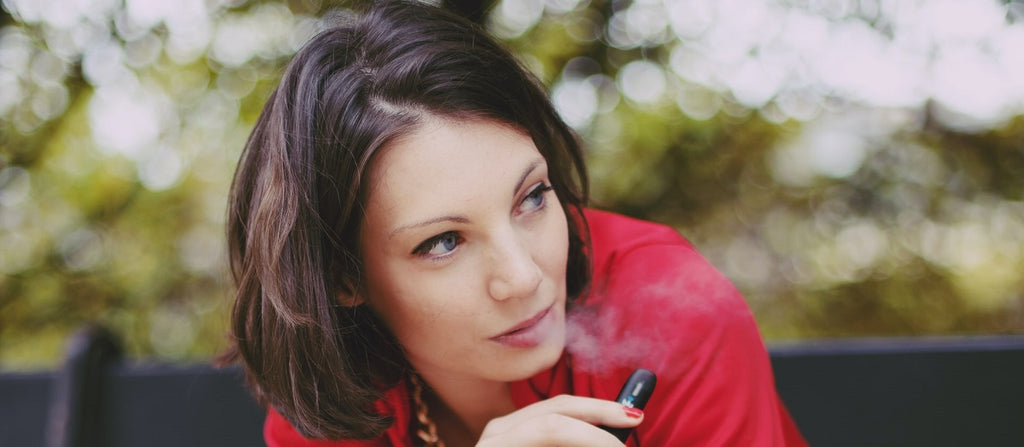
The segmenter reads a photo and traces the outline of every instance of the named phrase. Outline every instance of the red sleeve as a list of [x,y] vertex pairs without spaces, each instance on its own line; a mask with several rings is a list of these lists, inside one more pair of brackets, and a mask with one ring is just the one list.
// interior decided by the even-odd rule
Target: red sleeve
[[[623,230],[640,230],[644,235],[640,244],[612,244],[619,248],[611,252],[596,254],[595,281],[592,298],[599,314],[593,331],[600,334],[596,349],[581,353],[579,367],[618,371],[612,374],[596,373],[616,382],[602,386],[609,389],[617,386],[632,367],[646,367],[658,374],[658,384],[645,411],[645,420],[636,432],[639,446],[735,445],[750,446],[802,446],[806,445],[776,393],[770,362],[753,317],[739,291],[672,229],[627,220]],[[595,236],[595,244],[606,245],[609,234]]]
[[409,444],[408,428],[410,420],[409,410],[406,404],[409,400],[407,391],[403,383],[386,391],[383,399],[377,403],[377,409],[383,414],[389,415],[394,418],[394,422],[381,437],[373,440],[314,440],[305,438],[281,415],[273,409],[269,409],[264,424],[263,434],[267,447],[375,447],[404,446]]
[[308,439],[299,434],[286,419],[273,409],[269,409],[264,425],[264,439],[268,447],[346,447],[352,445],[348,443],[339,441],[314,440]]

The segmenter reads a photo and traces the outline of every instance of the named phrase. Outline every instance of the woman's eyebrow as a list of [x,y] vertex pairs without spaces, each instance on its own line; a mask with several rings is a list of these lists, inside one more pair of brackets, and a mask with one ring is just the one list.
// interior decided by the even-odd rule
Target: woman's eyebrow
[[526,179],[537,167],[541,166],[544,162],[544,158],[539,158],[528,165],[519,179],[516,184],[513,190],[513,195],[515,195],[521,188]]
[[469,219],[463,216],[440,216],[419,222],[405,225],[396,228],[389,233],[388,239],[392,238],[397,234],[403,231],[426,226],[442,222],[468,223]]

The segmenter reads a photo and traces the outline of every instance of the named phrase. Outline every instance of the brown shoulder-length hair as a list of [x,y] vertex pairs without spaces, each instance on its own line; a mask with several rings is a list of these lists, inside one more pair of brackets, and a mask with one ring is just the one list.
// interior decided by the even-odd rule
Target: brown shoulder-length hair
[[487,119],[511,125],[528,133],[550,167],[550,180],[569,222],[569,251],[566,283],[570,299],[580,296],[591,278],[585,249],[586,227],[581,211],[587,196],[587,180],[580,147],[574,134],[557,115],[538,81],[505,49],[474,24],[439,8],[410,2],[391,1],[375,4],[356,18],[318,34],[295,55],[261,113],[243,151],[230,192],[227,228],[231,267],[237,290],[231,325],[234,345],[223,360],[241,363],[257,400],[284,415],[303,436],[325,439],[366,439],[379,436],[393,422],[374,406],[386,388],[399,382],[409,367],[394,337],[365,305],[347,306],[338,297],[361,291],[362,265],[357,240],[364,214],[367,171],[374,154],[395,137],[411,132],[426,114],[452,119]]

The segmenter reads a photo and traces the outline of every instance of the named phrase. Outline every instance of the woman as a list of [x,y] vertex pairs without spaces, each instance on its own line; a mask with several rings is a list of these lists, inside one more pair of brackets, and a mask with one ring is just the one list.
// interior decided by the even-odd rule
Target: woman
[[[804,444],[775,393],[769,363],[753,320],[738,293],[672,229],[584,208],[587,188],[581,150],[571,131],[558,117],[538,84],[504,49],[472,25],[435,7],[386,1],[348,23],[320,33],[297,54],[264,109],[248,141],[235,177],[229,204],[229,249],[238,290],[232,323],[237,347],[228,358],[241,362],[256,397],[269,408],[264,434],[269,446],[544,445],[612,446],[623,444],[598,426],[636,428],[627,445],[800,445]],[[645,412],[610,402],[631,370],[641,365],[659,373],[659,385]]]

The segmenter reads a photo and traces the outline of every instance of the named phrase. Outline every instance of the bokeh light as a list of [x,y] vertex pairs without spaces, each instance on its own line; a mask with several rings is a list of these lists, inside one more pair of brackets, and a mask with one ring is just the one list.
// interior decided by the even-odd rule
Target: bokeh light
[[[1024,332],[1024,127],[1024,2],[989,0],[495,0],[484,23],[548,85],[554,106],[585,142],[595,205],[674,225],[743,290],[768,338]],[[253,122],[290,55],[323,26],[347,15],[346,3],[225,0],[4,0],[0,40],[0,369],[51,366],[59,359],[64,337],[86,320],[102,321],[124,336],[129,354],[182,360],[208,357],[222,348],[231,292],[223,232],[227,191],[238,155]]]

